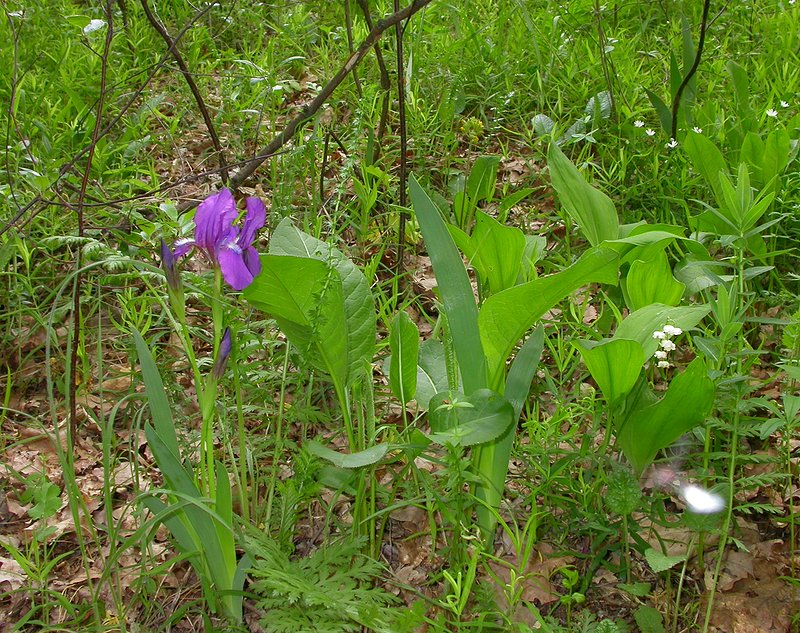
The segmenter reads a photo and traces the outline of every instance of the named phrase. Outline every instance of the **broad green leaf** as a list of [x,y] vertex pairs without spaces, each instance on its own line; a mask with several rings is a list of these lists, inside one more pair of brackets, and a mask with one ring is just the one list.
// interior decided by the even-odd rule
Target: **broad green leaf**
[[607,507],[612,512],[620,516],[628,516],[641,506],[642,492],[638,479],[629,469],[622,467],[617,467],[608,475],[604,501]]
[[626,418],[617,430],[617,443],[637,473],[641,473],[654,459],[658,451],[672,445],[680,436],[703,423],[713,404],[715,387],[713,382],[707,377],[707,369],[701,358],[696,358],[685,370],[673,379],[663,398],[651,404],[646,404],[646,397],[640,400],[644,406],[633,406],[631,410],[626,412]]
[[489,297],[482,306],[479,317],[480,335],[494,382],[503,374],[506,361],[517,343],[542,315],[567,296],[585,284],[592,282],[617,284],[617,254],[608,248],[598,247],[588,251],[574,264],[561,272],[524,283]]
[[762,167],[764,160],[764,154],[765,146],[764,142],[759,135],[753,132],[748,132],[745,136],[739,155],[739,159],[750,167],[751,172],[753,176],[754,184],[759,186],[763,185],[763,180]]
[[520,229],[503,225],[486,213],[479,211],[476,215],[476,222],[471,236],[455,226],[448,227],[452,237],[478,275],[488,294],[499,292],[516,284],[522,267],[522,258],[526,248],[525,236]]
[[776,192],[780,176],[784,171],[789,163],[791,150],[791,142],[788,132],[784,129],[776,129],[769,134],[766,140],[761,166],[761,181],[757,184],[762,187],[762,193]]
[[670,98],[673,100],[682,81],[683,77],[678,65],[677,57],[675,55],[671,50],[670,55]]
[[543,259],[546,250],[547,242],[545,236],[537,236],[525,235],[526,243],[522,258],[522,273],[521,280],[523,283],[537,278],[536,263]]
[[391,354],[389,377],[389,383],[392,393],[404,404],[415,398],[417,383],[417,377],[419,346],[419,330],[406,312],[400,311],[396,316],[392,324],[389,339]]
[[494,195],[498,167],[500,160],[500,156],[480,156],[475,161],[470,171],[466,185],[466,192],[473,204],[476,204],[482,201],[491,201]]
[[689,156],[694,168],[703,176],[707,183],[711,187],[718,205],[724,205],[724,197],[720,182],[720,174],[727,174],[728,166],[722,154],[715,144],[705,136],[690,130],[684,139],[684,149]]
[[736,112],[737,118],[745,133],[751,129],[752,124],[753,112],[750,103],[749,76],[747,69],[732,60],[726,63],[726,67],[732,80],[734,91],[736,98]]
[[671,133],[672,114],[671,110],[657,94],[645,88],[645,91],[659,118],[662,130],[667,134]]
[[303,232],[294,227],[289,220],[285,219],[278,226],[271,237],[269,254],[302,256],[314,258],[329,264],[338,272],[342,287],[348,370],[347,375],[347,383],[355,378],[366,363],[372,362],[376,338],[376,309],[369,282],[359,268],[338,249]]
[[472,263],[478,271],[487,281],[491,293],[496,293],[511,287],[516,284],[521,269],[522,258],[526,245],[525,237],[521,230],[515,227],[504,226],[486,213],[478,212],[476,218],[476,225],[470,240],[475,244],[475,256]]
[[303,257],[270,254],[261,256],[262,271],[244,291],[243,297],[255,307],[273,316],[288,338],[313,365],[329,373],[338,391],[347,383],[352,363],[348,347],[350,338],[346,321],[342,283],[338,272],[322,260]]
[[694,294],[706,288],[713,287],[723,283],[723,281],[720,275],[725,274],[726,263],[718,261],[698,258],[692,255],[689,255],[676,265],[674,273],[676,278],[685,285],[688,294]]
[[330,462],[338,467],[350,469],[359,468],[377,463],[385,456],[389,449],[389,444],[376,444],[362,451],[354,453],[346,454],[333,450],[314,440],[308,440],[305,445],[311,453]]
[[648,605],[640,604],[634,612],[634,618],[639,628],[640,633],[665,633],[662,613],[657,609]]
[[668,324],[681,328],[685,331],[697,325],[710,311],[710,307],[706,305],[680,306],[675,307],[659,304],[651,304],[628,315],[617,328],[613,338],[631,339],[636,341],[643,347],[646,359],[653,355],[659,345],[658,341],[653,338],[653,333]]
[[[230,590],[235,570],[235,548],[231,550],[227,549],[232,540],[230,537],[220,541],[220,530],[232,530],[230,524],[216,512],[206,505],[192,478],[179,461],[171,453],[150,424],[145,424],[145,433],[149,446],[160,469],[164,476],[166,488],[186,503],[174,512],[176,521],[164,522],[182,548],[190,539],[194,545],[184,553],[191,554],[199,549],[202,567],[197,570],[198,574],[210,579],[212,585],[221,591]],[[220,598],[226,605],[226,609],[230,609],[230,605],[225,598]],[[148,500],[147,505],[152,509],[157,505]],[[241,619],[241,613],[231,613],[236,619]],[[223,504],[228,502],[223,498]]]
[[670,556],[665,554],[660,551],[653,548],[648,548],[645,552],[645,557],[652,571],[657,574],[668,570],[678,564],[683,562],[686,558],[686,554],[674,555]]
[[233,520],[232,493],[229,475],[225,467],[221,462],[216,462],[216,497],[214,506],[217,514],[223,521],[214,523],[221,551],[225,561],[225,566],[231,580],[237,567],[236,546],[233,531]]
[[430,256],[450,328],[450,332],[460,369],[465,392],[469,394],[486,386],[486,362],[478,329],[478,311],[469,277],[458,250],[438,210],[429,196],[412,174],[409,183],[410,197]]
[[578,341],[574,342],[593,378],[611,407],[615,406],[622,398],[630,392],[639,377],[645,358],[641,344],[636,341],[616,337],[600,343],[589,341]]
[[597,246],[606,240],[613,240],[619,238],[619,223],[617,213],[613,203],[609,197],[589,184],[577,169],[555,144],[551,144],[548,153],[548,165],[551,175],[553,186],[557,192],[562,205],[569,215],[580,226],[591,246]]
[[488,389],[480,389],[468,396],[456,393],[446,392],[436,395],[430,402],[429,415],[432,433],[427,439],[439,444],[449,444],[459,446],[468,446],[487,443],[503,435],[513,423],[513,407],[502,395]]
[[651,259],[647,261],[637,260],[632,263],[625,279],[624,291],[629,309],[634,311],[654,303],[659,303],[674,306],[679,305],[686,286],[674,278],[665,253],[662,251]]
[[427,410],[430,400],[438,393],[448,390],[448,383],[447,368],[444,347],[441,342],[433,339],[429,339],[422,342],[419,348],[416,389],[416,400],[420,409]]

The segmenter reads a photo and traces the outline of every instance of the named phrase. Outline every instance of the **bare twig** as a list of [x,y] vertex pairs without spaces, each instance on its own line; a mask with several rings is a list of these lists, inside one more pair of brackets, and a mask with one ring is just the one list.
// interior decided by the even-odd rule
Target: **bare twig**
[[671,138],[676,140],[678,121],[678,116],[682,95],[686,87],[696,72],[699,66],[704,48],[705,38],[708,26],[708,19],[710,8],[710,0],[704,0],[698,45],[694,61],[691,67],[684,77],[679,86],[674,97],[672,105],[672,115]]
[[[379,43],[374,44],[374,50],[379,70],[381,88],[384,92],[381,109],[381,113],[376,134],[377,141],[374,155],[370,157],[373,163],[378,159],[380,152],[380,142],[384,135],[388,119],[389,105],[391,97],[390,93],[391,87],[391,79],[381,51]],[[357,0],[364,16],[365,22],[370,30],[374,29],[374,25],[368,4],[368,0]]]
[[[353,36],[352,19],[350,4],[350,0],[344,0],[344,9],[346,30],[348,45],[348,50],[351,55],[353,52],[353,44],[354,40]],[[355,69],[353,69],[352,74],[358,98],[363,98],[363,90],[357,73]]]
[[[101,55],[101,62],[99,96],[95,113],[95,119],[92,135],[92,141],[88,154],[75,207],[78,220],[78,237],[84,238],[84,204],[96,146],[100,136],[106,91],[108,63],[113,37],[113,21],[112,0],[106,0],[105,10],[107,26],[103,51]],[[80,345],[80,337],[82,317],[81,309],[82,263],[82,252],[79,246],[76,255],[76,270],[72,312],[73,330],[70,361],[69,386],[68,386],[70,414],[69,419],[69,440],[71,444],[75,442],[77,437],[77,383],[78,352]]]
[[141,4],[148,20],[166,43],[169,51],[175,59],[193,95],[204,121],[218,158],[222,179],[225,184],[228,180],[228,172],[222,148],[211,117],[198,87],[186,63],[177,48],[176,43],[171,37],[163,24],[158,20],[149,7],[147,0],[141,0]]
[[[97,142],[109,133],[119,122],[125,114],[138,100],[140,96],[166,62],[171,52],[167,51],[152,69],[142,85],[134,91],[126,103],[121,107],[119,112],[109,121],[99,134],[96,141],[92,141],[76,153],[72,159],[60,167],[58,176],[54,182],[49,185],[50,190],[56,191],[62,178],[71,171],[80,159],[93,149]],[[18,225],[20,221],[25,215],[34,210],[23,224],[27,224],[43,209],[50,205],[53,201],[47,200],[42,194],[38,194],[31,200],[18,210],[14,217],[7,221],[0,229],[0,236],[12,228]],[[193,24],[214,7],[214,3],[209,3],[194,15],[174,38],[176,45]]]
[[[407,156],[407,137],[405,103],[405,68],[403,46],[403,23],[398,21],[395,25],[397,65],[396,71],[397,77],[400,146],[399,169],[399,212],[398,245],[396,267],[396,275],[400,276],[403,266],[403,260],[406,226],[408,213],[406,209],[407,203]],[[399,10],[399,0],[394,0],[395,11]]]
[[[298,115],[288,123],[284,130],[258,153],[262,155],[269,155],[274,153],[291,139],[299,128],[311,119],[346,77],[363,59],[387,29],[407,19],[429,4],[433,0],[413,0],[409,5],[377,22],[355,52],[347,60],[336,74],[323,88],[314,100],[304,107]],[[258,168],[266,160],[260,157],[249,160],[240,170],[233,174],[230,180],[231,187],[235,189],[242,185]],[[182,206],[182,211],[190,207]]]

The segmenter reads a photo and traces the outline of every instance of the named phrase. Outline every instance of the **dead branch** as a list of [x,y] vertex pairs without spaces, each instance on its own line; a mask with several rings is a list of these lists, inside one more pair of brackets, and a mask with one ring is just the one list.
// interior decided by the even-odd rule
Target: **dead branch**
[[[260,149],[259,155],[269,155],[273,154],[291,139],[299,128],[313,117],[347,76],[363,59],[374,46],[386,30],[412,16],[433,0],[414,0],[409,5],[377,22],[355,52],[351,55],[336,74],[323,88],[316,98],[304,107],[299,114],[288,123],[281,133],[276,136],[269,144]],[[257,157],[250,160],[230,178],[230,186],[235,189],[242,185],[260,166],[264,162],[264,158]],[[179,207],[184,211],[192,207],[193,203]]]
[[177,48],[176,43],[171,37],[165,27],[152,12],[147,0],[141,0],[142,7],[149,22],[167,44],[168,50],[175,59],[193,95],[204,121],[218,158],[223,184],[228,182],[228,172],[222,148],[212,120],[202,96],[192,74]]

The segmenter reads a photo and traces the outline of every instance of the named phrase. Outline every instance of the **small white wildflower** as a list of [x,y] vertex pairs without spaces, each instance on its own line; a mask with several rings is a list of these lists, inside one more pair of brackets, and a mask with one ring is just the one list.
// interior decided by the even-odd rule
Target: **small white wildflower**
[[676,347],[675,343],[667,339],[661,341],[660,345],[662,349],[668,352],[673,351],[677,348]]
[[670,141],[664,146],[669,149],[673,149],[677,147],[678,146],[678,142],[674,139],[670,139]]
[[661,331],[657,331],[653,332],[652,337],[655,339],[662,340],[666,338],[666,336],[665,332]]
[[783,108],[787,108],[789,107],[789,103],[785,101],[781,101],[780,104],[781,107]]
[[670,363],[665,360],[661,360],[657,362],[657,367],[661,369],[665,369],[670,367]]
[[633,124],[635,128],[640,128],[644,127],[645,123],[641,120],[635,120]]
[[654,354],[655,358],[662,361],[666,359],[668,355],[666,351],[661,350],[657,350]]
[[703,133],[703,129],[697,126],[695,126],[694,128],[693,126],[693,131],[698,134],[702,134]]
[[679,328],[668,324],[664,326],[663,331],[667,336],[677,336],[681,335],[683,331]]
[[649,129],[645,130],[645,134],[650,137],[651,137],[655,136],[655,132],[653,129],[647,128]]
[[766,111],[766,114],[768,117],[775,118],[779,115],[778,114],[777,110],[771,108]]
[[725,506],[725,502],[722,497],[697,486],[692,484],[685,484],[679,488],[679,493],[691,511],[701,514],[711,514],[721,511]]

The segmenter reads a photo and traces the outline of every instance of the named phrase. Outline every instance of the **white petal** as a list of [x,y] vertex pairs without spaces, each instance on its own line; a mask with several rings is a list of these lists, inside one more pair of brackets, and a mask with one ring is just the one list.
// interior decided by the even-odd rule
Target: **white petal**
[[725,501],[721,496],[711,492],[692,484],[686,484],[681,487],[680,494],[690,510],[696,513],[703,514],[710,514],[718,512],[725,508]]

